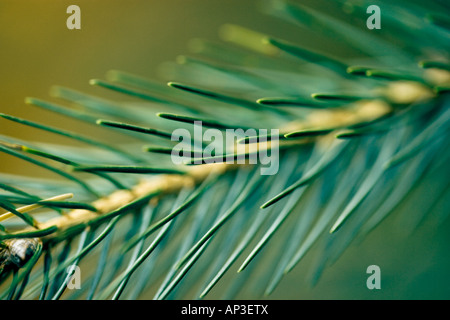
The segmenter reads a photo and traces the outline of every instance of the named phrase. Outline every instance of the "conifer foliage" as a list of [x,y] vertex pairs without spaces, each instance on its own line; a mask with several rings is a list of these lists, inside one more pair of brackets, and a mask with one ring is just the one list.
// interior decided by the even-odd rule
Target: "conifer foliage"
[[[338,1],[326,8],[303,5],[300,1],[262,1],[261,14],[273,15],[273,35],[233,24],[223,26],[221,43],[198,39],[192,42],[192,55],[179,57],[170,70],[173,81],[168,84],[119,70],[108,71],[104,79],[89,80],[98,90],[98,97],[61,86],[52,87],[51,93],[60,103],[30,96],[26,103],[122,136],[125,142],[106,141],[63,125],[56,127],[2,112],[0,120],[65,137],[67,144],[58,145],[36,141],[22,141],[12,136],[0,136],[0,151],[53,173],[50,179],[0,174],[0,294],[3,299],[125,299],[270,298],[286,288],[286,282],[320,284],[321,276],[335,266],[341,255],[386,223],[409,233],[405,243],[423,223],[431,223],[435,231],[445,224],[449,208],[450,113],[449,6],[445,1],[379,1],[381,22],[380,29],[366,27],[368,1]],[[228,128],[255,131],[257,135],[243,136],[206,154],[210,142],[203,136],[210,128],[226,136]],[[316,34],[317,42],[287,39],[275,31],[280,20]],[[250,163],[252,151],[262,151],[263,144],[277,165],[275,174],[261,174],[268,163]],[[140,105],[101,98],[103,88],[142,100]],[[190,150],[182,163],[174,163],[171,153],[177,145]],[[189,133],[192,141],[173,140],[173,131],[181,129]],[[292,288],[282,297],[302,298]],[[294,271],[308,264],[310,274]],[[201,121],[203,131],[198,134],[195,124]]]

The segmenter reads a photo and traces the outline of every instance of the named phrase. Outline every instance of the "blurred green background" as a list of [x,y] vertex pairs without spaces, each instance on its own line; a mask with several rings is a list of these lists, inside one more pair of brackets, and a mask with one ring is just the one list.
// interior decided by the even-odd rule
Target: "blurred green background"
[[[84,126],[80,123],[70,121],[56,115],[25,104],[24,98],[30,96],[50,100],[49,90],[52,85],[63,85],[80,91],[127,100],[124,96],[115,96],[105,90],[91,87],[87,82],[93,78],[102,78],[109,69],[118,69],[153,78],[159,79],[158,67],[162,62],[173,61],[177,55],[186,53],[189,40],[196,37],[214,40],[218,38],[219,27],[226,22],[242,24],[259,29],[268,30],[272,19],[257,12],[255,0],[240,1],[236,0],[191,0],[145,1],[127,0],[65,1],[59,0],[27,1],[1,0],[0,5],[0,68],[1,72],[0,93],[1,99],[0,112],[47,123],[56,126],[64,120],[67,126]],[[25,139],[38,137],[45,141],[68,142],[49,134],[4,120],[0,120],[0,134],[10,135]],[[9,156],[0,155],[0,172],[9,172],[39,175],[45,173]],[[77,4],[81,9],[82,30],[69,30],[66,26],[66,19],[70,16],[65,11],[70,4]],[[86,130],[92,129],[86,125]]]
[[[102,78],[109,69],[117,69],[159,79],[158,67],[162,62],[174,60],[177,55],[186,53],[188,41],[195,37],[216,40],[220,26],[225,23],[235,23],[264,32],[269,32],[275,27],[278,35],[282,35],[286,38],[301,38],[301,31],[257,12],[257,0],[160,0],[156,1],[116,0],[77,1],[49,0],[32,1],[2,0],[0,4],[0,98],[0,112],[38,121],[57,126],[64,120],[65,127],[85,125],[24,104],[24,97],[31,96],[47,100],[49,89],[52,85],[63,85],[77,90],[115,98],[115,95],[89,85],[88,80],[92,78]],[[450,298],[450,286],[448,249],[450,241],[448,220],[438,228],[425,224],[411,237],[407,238],[389,223],[395,219],[395,214],[360,244],[351,247],[336,264],[326,271],[316,287],[310,288],[304,279],[309,270],[311,257],[307,259],[283,280],[281,287],[271,297],[278,299],[389,299]],[[26,140],[54,141],[64,143],[65,139],[12,123],[2,119],[0,123],[0,134],[14,136]],[[39,176],[47,173],[12,157],[0,154],[0,172],[16,173]],[[380,265],[382,274],[382,289],[370,291],[366,287],[366,267],[373,264]],[[82,30],[67,30],[66,25],[66,9],[71,3],[81,7]],[[449,207],[443,203],[433,207],[436,213]],[[406,206],[400,210],[405,215],[411,209]],[[94,134],[105,134],[101,131]]]

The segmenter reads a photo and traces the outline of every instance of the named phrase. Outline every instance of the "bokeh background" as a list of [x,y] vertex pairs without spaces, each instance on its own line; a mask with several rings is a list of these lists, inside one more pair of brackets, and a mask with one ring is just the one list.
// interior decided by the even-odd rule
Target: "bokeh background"
[[[66,86],[80,91],[126,99],[124,96],[115,96],[105,90],[91,87],[87,82],[93,78],[102,78],[108,70],[117,69],[162,80],[158,67],[164,62],[174,60],[178,55],[186,53],[190,40],[195,37],[217,40],[219,27],[227,22],[242,24],[267,31],[272,20],[256,11],[256,1],[221,0],[173,0],[165,1],[119,0],[71,1],[49,0],[37,1],[27,0],[23,1],[3,0],[0,3],[0,68],[2,76],[0,82],[0,112],[57,125],[66,120],[68,126],[84,126],[78,122],[71,122],[52,113],[24,104],[24,98],[30,96],[49,100],[49,90],[52,85]],[[24,139],[33,138],[38,134],[40,139],[55,141],[55,136],[2,120],[0,120],[0,134],[14,135]],[[41,174],[40,170],[22,164],[12,157],[0,155],[0,171],[29,174]],[[70,30],[66,28],[67,7],[72,4],[77,4],[81,9],[82,30]]]
[[[259,13],[256,0],[79,0],[75,1],[55,0],[0,0],[0,112],[38,121],[57,126],[63,122],[67,128],[84,125],[25,104],[24,98],[30,96],[50,100],[49,90],[52,85],[62,85],[81,91],[119,99],[127,99],[88,85],[89,78],[102,78],[108,70],[117,69],[166,81],[159,72],[161,64],[187,52],[189,41],[194,38],[218,39],[218,31],[223,23],[234,23],[261,31],[281,35],[286,39],[297,39],[309,36],[306,30],[297,29]],[[438,228],[425,224],[409,238],[390,225],[394,215],[362,242],[349,248],[343,256],[330,269],[326,270],[318,284],[312,289],[304,279],[309,270],[309,258],[285,279],[272,297],[276,299],[414,299],[426,298],[437,299],[450,297],[450,263],[448,257],[450,238],[448,220]],[[13,136],[26,140],[54,141],[64,143],[65,139],[0,119],[0,134]],[[42,177],[48,173],[12,157],[0,154],[0,172]],[[370,291],[366,287],[366,267],[373,264],[380,265],[382,274],[382,289]],[[81,30],[67,30],[66,25],[66,8],[72,4],[80,5],[82,25]],[[104,131],[97,132],[86,126],[84,132],[101,135]],[[445,210],[445,203],[435,205],[434,210]],[[404,213],[411,209],[406,206],[400,209]]]

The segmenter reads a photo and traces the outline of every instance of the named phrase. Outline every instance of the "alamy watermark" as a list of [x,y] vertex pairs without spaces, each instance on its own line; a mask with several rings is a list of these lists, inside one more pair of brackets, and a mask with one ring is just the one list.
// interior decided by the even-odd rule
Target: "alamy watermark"
[[370,265],[369,267],[368,265],[366,272],[367,274],[371,274],[367,279],[366,284],[367,288],[371,290],[376,289],[381,289],[381,270],[379,266],[377,265]]
[[67,7],[66,12],[66,13],[71,14],[67,19],[66,21],[66,25],[69,30],[80,29],[81,29],[81,10],[79,6],[75,5],[71,5]]
[[75,265],[71,265],[67,267],[66,271],[69,277],[67,280],[67,288],[71,290],[77,289],[75,290],[81,289],[81,270],[79,266]]
[[367,28],[371,30],[376,29],[381,29],[381,10],[379,6],[375,5],[371,5],[367,8],[366,12],[367,14],[371,14],[368,18],[366,22],[366,24]]
[[[71,15],[66,19],[66,25],[69,30],[81,30],[81,8],[77,5],[71,5],[66,8],[66,13]],[[375,5],[371,5],[367,7],[366,13],[371,15],[367,18],[366,23],[367,28],[371,30],[376,29],[381,29],[381,10],[379,6]]]
[[[257,129],[250,128],[246,129],[238,128],[222,130],[211,128],[204,130],[202,121],[194,121],[193,135],[189,130],[182,128],[175,129],[172,133],[171,140],[180,142],[172,149],[171,156],[173,164],[208,164],[215,163],[238,164],[260,164],[260,171],[261,175],[273,175],[277,173],[279,168],[279,130],[277,129]],[[249,143],[241,142],[247,137]]]

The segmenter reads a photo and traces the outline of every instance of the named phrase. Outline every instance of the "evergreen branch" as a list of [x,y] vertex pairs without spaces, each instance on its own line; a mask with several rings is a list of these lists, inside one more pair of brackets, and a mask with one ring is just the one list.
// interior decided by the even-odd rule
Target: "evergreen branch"
[[[76,105],[72,108],[28,97],[26,103],[101,128],[115,129],[115,133],[149,143],[153,138],[162,145],[138,146],[148,154],[138,155],[133,149],[136,145],[118,145],[112,138],[105,142],[81,133],[3,114],[4,119],[81,142],[91,148],[23,142],[16,138],[2,137],[0,151],[56,174],[67,183],[43,179],[23,179],[16,175],[2,175],[0,205],[6,212],[0,215],[0,280],[11,279],[0,284],[2,299],[128,299],[137,298],[172,299],[189,297],[234,297],[242,290],[270,295],[300,262],[305,263],[307,255],[317,255],[309,281],[316,283],[325,269],[335,263],[354,241],[362,239],[394,213],[398,215],[400,228],[407,233],[425,224],[434,232],[448,216],[449,111],[447,107],[449,90],[448,33],[444,1],[431,2],[426,9],[416,0],[403,8],[383,1],[383,29],[367,33],[359,27],[366,9],[364,3],[340,2],[332,9],[282,0],[265,2],[263,10],[295,27],[315,36],[303,38],[302,44],[280,39],[275,28],[268,34],[231,24],[222,26],[220,35],[225,44],[196,39],[190,43],[191,55],[178,56],[166,78],[178,78],[167,85],[135,74],[114,70],[107,73],[106,80],[91,80],[89,84],[142,100],[137,104],[109,100],[60,86],[52,87],[50,95]],[[195,137],[190,141],[188,156],[183,152],[186,166],[173,166],[168,156],[179,150],[169,147],[177,125],[193,125],[197,122],[222,134],[242,129],[236,140],[218,152]],[[253,163],[259,152],[276,154],[277,174],[266,176],[257,172],[264,164]],[[83,287],[79,290],[66,290],[72,275],[66,272],[69,266],[83,267]],[[270,133],[255,133],[256,128],[279,129]],[[25,257],[16,257],[17,253],[19,245],[25,248]],[[395,28],[399,32],[388,34],[384,29]],[[40,208],[40,216],[27,213]],[[65,201],[76,193],[77,201]],[[349,10],[358,15],[348,19]]]

